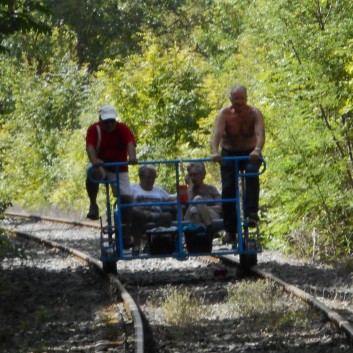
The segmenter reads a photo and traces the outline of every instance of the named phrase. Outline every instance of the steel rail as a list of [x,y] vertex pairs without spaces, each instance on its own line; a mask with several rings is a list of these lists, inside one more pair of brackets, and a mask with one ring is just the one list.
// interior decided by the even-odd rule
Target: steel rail
[[[311,305],[315,308],[321,311],[333,322],[341,329],[345,332],[349,340],[353,343],[353,325],[343,317],[336,311],[332,309],[310,294],[297,287],[286,282],[280,278],[270,273],[263,270],[258,265],[251,268],[251,272],[262,278],[266,278],[273,281],[283,287],[287,292],[292,294]],[[17,217],[30,218],[37,218],[43,220],[77,225],[82,226],[94,227],[101,228],[96,224],[92,222],[72,222],[64,219],[23,214],[18,214],[14,212],[6,212],[5,215]],[[217,258],[234,265],[239,266],[239,262],[234,259],[234,256],[228,255],[223,255],[219,256],[208,256],[211,257]],[[137,330],[141,324],[141,315],[139,319],[135,323]],[[100,268],[102,268],[101,263],[95,259],[94,260]],[[141,338],[137,338],[135,342],[140,342]],[[135,353],[141,353],[144,351],[135,351]],[[60,248],[65,246],[57,244]],[[40,239],[38,240],[42,241],[44,240]],[[112,276],[110,277],[117,278]],[[143,331],[142,336],[143,338]]]
[[[124,303],[124,307],[128,311],[132,318],[134,323],[134,353],[144,353],[144,331],[143,322],[138,305],[135,302],[130,294],[116,276],[110,273],[108,277],[111,284],[118,288],[121,297]],[[59,249],[63,251],[71,254],[78,258],[83,260],[94,267],[100,272],[104,274],[102,263],[89,255],[78,250],[50,240],[43,239],[38,236],[22,232],[15,231],[12,233],[27,239],[36,241],[50,247]],[[45,217],[34,215],[30,215],[18,214],[14,212],[6,212],[5,215],[15,217],[36,219],[49,221],[68,224],[72,224],[82,226],[86,226],[91,227],[95,225],[90,222],[71,222],[67,220],[49,217]],[[97,225],[98,228],[101,228]]]
[[92,221],[74,221],[61,218],[46,216],[32,214],[20,212],[10,211],[5,211],[4,215],[9,217],[22,218],[36,219],[46,221],[51,221],[51,222],[67,224],[78,226],[89,227],[99,229],[101,228],[99,223]]
[[[268,279],[274,282],[283,287],[285,291],[294,295],[312,306],[322,312],[341,329],[344,331],[348,339],[353,343],[353,325],[343,317],[339,313],[332,309],[310,294],[299,288],[295,286],[290,284],[278,277],[269,272],[263,270],[259,268],[259,265],[258,265],[251,268],[250,272],[262,278]],[[219,256],[220,259],[233,264],[238,265],[240,264],[237,261],[231,257],[227,255],[223,256]]]

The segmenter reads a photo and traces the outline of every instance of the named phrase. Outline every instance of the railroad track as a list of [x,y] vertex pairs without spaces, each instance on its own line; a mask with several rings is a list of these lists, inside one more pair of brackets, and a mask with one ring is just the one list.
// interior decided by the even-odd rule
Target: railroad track
[[[135,326],[135,352],[141,352],[145,351],[158,352],[217,352],[217,350],[206,350],[211,346],[217,346],[223,352],[238,352],[253,348],[274,346],[273,351],[286,352],[288,347],[276,343],[280,338],[274,338],[272,333],[273,342],[260,335],[255,336],[256,331],[262,331],[250,322],[246,323],[253,326],[255,337],[247,336],[248,344],[244,343],[244,334],[250,329],[237,330],[246,322],[245,318],[240,318],[234,314],[225,319],[217,320],[217,311],[227,311],[222,305],[231,281],[241,282],[234,267],[228,267],[228,263],[235,261],[233,256],[229,256],[222,259],[227,265],[217,260],[199,266],[197,259],[180,262],[173,259],[164,259],[163,269],[160,264],[163,260],[156,260],[157,264],[152,265],[158,270],[147,271],[146,266],[146,261],[135,260],[127,264],[123,260],[118,269],[121,286],[125,285],[137,302],[132,312],[136,311]],[[331,321],[338,329],[338,333],[334,334],[327,347],[319,344],[321,331],[316,328],[318,332],[316,336],[306,327],[303,332],[296,332],[310,348],[312,352],[317,347],[320,352],[349,351],[353,335],[351,323],[346,319],[311,295],[291,285],[258,267],[254,269],[256,275],[279,284],[288,292],[299,297],[322,312],[324,317]],[[189,343],[181,344],[182,338],[190,329],[189,323],[184,323],[185,331],[172,321],[164,325],[157,321],[166,296],[172,296],[179,292],[198,298],[215,298],[215,292],[221,295],[217,300],[199,303],[199,307],[213,306],[213,311],[204,316],[196,311],[194,318],[188,318],[193,321],[193,327],[197,326],[200,336],[191,335],[192,339]],[[153,335],[159,337],[152,343],[151,339],[147,345],[143,345],[144,335],[142,327],[142,318],[138,318],[138,306],[144,310],[144,315],[151,324]],[[52,237],[59,247],[67,250],[68,244],[80,249],[79,244],[83,242],[78,236],[63,236],[60,232]],[[97,236],[85,241],[93,264],[98,268],[102,267],[97,260],[99,256],[98,231]],[[79,228],[83,226],[94,231],[97,225],[90,223],[71,223],[64,220],[58,220],[73,233],[73,229]],[[41,219],[37,217],[21,215],[27,219],[26,227],[36,228],[39,224]],[[207,335],[207,339],[196,338],[204,336],[210,324],[210,319],[219,328],[212,333],[214,341]],[[232,339],[232,335],[223,332],[233,332],[242,337],[240,344]],[[320,317],[321,326],[328,332],[327,321]],[[308,337],[303,338],[305,329],[311,332],[311,343]],[[295,337],[287,341],[295,347]],[[83,251],[75,250],[74,256],[80,256]],[[301,306],[299,312],[309,314]],[[114,276],[110,275],[111,282],[117,280]],[[137,268],[132,265],[135,261],[139,264]],[[45,221],[56,221],[45,217]],[[7,213],[8,218],[16,215]],[[42,242],[44,236],[39,236]],[[291,331],[286,335],[293,335]],[[153,263],[148,259],[148,264]],[[232,350],[226,349],[233,346]],[[195,317],[200,314],[200,318]]]
[[[111,275],[107,275],[110,286],[109,288],[110,292],[118,292],[124,303],[124,307],[127,312],[127,315],[131,317],[133,321],[134,330],[131,338],[125,338],[126,343],[127,341],[133,342],[133,348],[130,352],[144,352],[143,345],[144,344],[142,319],[138,307],[128,292],[116,276]],[[57,249],[65,253],[70,254],[79,259],[94,269],[99,271],[102,275],[106,275],[103,271],[101,262],[96,258],[87,253],[76,248],[73,248],[63,243],[64,242],[50,240],[40,235],[37,230],[36,232],[24,232],[16,231],[15,234],[20,237],[43,244],[50,249]],[[21,218],[37,224],[44,221],[65,224],[69,226],[97,228],[97,226],[88,222],[86,223],[77,223],[62,219],[58,219],[42,217],[31,215],[25,215],[13,213],[7,215],[16,218]],[[89,349],[102,351],[114,348],[114,352],[120,352],[119,347],[105,342],[102,349],[102,345],[93,345],[85,349]],[[126,344],[121,351],[124,352],[129,351],[127,347],[132,345]],[[121,313],[117,312],[115,316],[121,316]]]

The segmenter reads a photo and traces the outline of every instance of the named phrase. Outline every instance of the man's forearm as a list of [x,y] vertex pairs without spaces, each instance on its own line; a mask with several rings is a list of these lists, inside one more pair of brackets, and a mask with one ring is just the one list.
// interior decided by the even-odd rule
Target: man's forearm
[[94,165],[98,158],[96,152],[95,148],[91,145],[88,145],[86,149],[87,154],[90,161],[93,165]]
[[130,162],[136,163],[137,162],[136,151],[136,147],[134,143],[129,143],[127,147],[127,149],[129,161]]
[[212,146],[212,154],[218,154],[219,152],[219,147],[220,141],[221,139],[217,136],[215,136],[212,141],[211,148]]

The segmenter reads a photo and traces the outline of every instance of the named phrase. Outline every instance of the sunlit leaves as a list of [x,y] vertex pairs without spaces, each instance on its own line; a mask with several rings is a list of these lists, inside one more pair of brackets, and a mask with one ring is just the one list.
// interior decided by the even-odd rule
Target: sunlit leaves
[[[48,57],[48,64],[45,71],[39,76],[31,65],[23,66],[16,75],[10,72],[8,76],[1,78],[5,82],[11,81],[11,98],[15,103],[12,110],[7,112],[0,132],[2,149],[6,151],[3,155],[3,166],[6,179],[2,180],[2,185],[13,198],[28,206],[42,204],[48,201],[63,177],[68,177],[63,172],[61,151],[66,150],[66,145],[73,136],[71,132],[80,128],[80,116],[87,94],[86,85],[88,81],[87,70],[79,67],[66,50],[60,50],[58,37],[55,31],[51,39],[50,47],[52,56]],[[83,137],[76,145],[77,149],[82,149]],[[9,67],[15,63],[8,62]],[[55,170],[61,171],[56,174]]]
[[112,63],[107,63],[99,74],[105,88],[104,96],[108,93],[114,100],[121,115],[121,119],[133,127],[137,134],[147,156],[158,158],[165,156],[175,157],[179,155],[180,147],[183,143],[195,144],[191,133],[198,129],[198,120],[207,115],[208,110],[207,103],[204,99],[202,88],[202,70],[203,62],[199,57],[188,50],[175,47],[163,51],[153,39],[146,37],[142,55],[136,55],[129,58],[122,67],[116,66]]
[[0,51],[4,51],[9,48],[2,43],[3,39],[11,35],[19,32],[22,33],[28,32],[32,30],[36,32],[45,33],[49,32],[50,28],[46,22],[46,16],[49,15],[47,6],[43,1],[35,0],[0,0]]
[[[53,13],[50,18],[41,10],[42,1],[0,1],[0,10],[12,3],[20,13],[29,15],[38,23],[53,23],[51,37],[41,35],[39,29],[26,26],[2,38],[9,52],[0,65],[1,82],[0,91],[0,152],[1,184],[10,194],[35,203],[44,201],[77,206],[85,197],[82,184],[86,159],[84,151],[84,136],[86,127],[97,119],[98,107],[103,104],[113,104],[117,107],[119,120],[126,122],[134,131],[138,140],[138,154],[141,159],[165,159],[179,157],[204,157],[209,155],[209,145],[214,122],[219,109],[228,104],[228,90],[235,82],[248,86],[249,104],[256,106],[265,114],[267,139],[264,155],[268,163],[268,171],[262,176],[261,209],[266,225],[262,224],[262,231],[270,239],[300,232],[310,235],[314,226],[328,245],[336,235],[345,252],[349,251],[353,214],[353,91],[353,22],[351,18],[353,5],[352,1],[270,0],[120,1],[112,0],[46,1]],[[1,12],[0,32],[10,15]],[[168,176],[160,175],[160,181],[166,181]],[[86,62],[89,66],[92,76],[85,68]]]
[[347,217],[343,223],[341,213],[352,214],[352,209],[349,203],[353,195],[351,153],[350,99],[352,95],[350,67],[352,60],[350,45],[353,32],[351,17],[352,4],[348,1],[333,2],[329,1],[278,1],[274,2],[260,1],[249,10],[239,54],[241,68],[247,73],[243,76],[257,92],[262,91],[262,95],[258,95],[260,102],[266,102],[264,109],[266,119],[268,140],[265,152],[271,166],[265,178],[265,187],[271,189],[265,196],[270,206],[268,215],[274,221],[279,214],[286,215],[279,218],[288,225],[286,229],[283,224],[273,223],[270,228],[280,236],[285,228],[288,233],[301,227],[303,217],[308,231],[314,226],[329,239],[335,233],[340,236],[352,226],[351,217]]

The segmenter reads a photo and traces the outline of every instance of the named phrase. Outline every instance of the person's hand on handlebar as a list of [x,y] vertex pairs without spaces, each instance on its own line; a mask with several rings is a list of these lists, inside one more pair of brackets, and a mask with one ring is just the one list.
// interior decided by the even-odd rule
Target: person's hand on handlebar
[[129,158],[128,164],[133,165],[134,165],[138,164],[138,160],[136,156],[135,158]]
[[217,152],[216,152],[212,154],[214,155],[212,157],[213,162],[215,162],[220,163],[222,159],[221,155]]
[[92,166],[95,168],[98,168],[102,166],[104,162],[100,159],[98,158],[94,158],[96,159],[92,159],[91,164],[92,162]]
[[249,154],[249,158],[251,161],[255,161],[258,160],[261,156],[261,150],[257,148],[256,148]]

